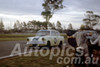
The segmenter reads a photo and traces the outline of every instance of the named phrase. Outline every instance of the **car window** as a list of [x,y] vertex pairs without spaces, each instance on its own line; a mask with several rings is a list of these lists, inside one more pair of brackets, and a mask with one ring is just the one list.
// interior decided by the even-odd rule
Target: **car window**
[[51,31],[51,36],[55,36],[55,31]]
[[59,36],[61,34],[57,31],[51,31],[51,36]]
[[43,36],[50,35],[50,31],[40,31],[35,35],[39,36]]
[[59,36],[60,34],[57,30],[56,32],[56,36]]

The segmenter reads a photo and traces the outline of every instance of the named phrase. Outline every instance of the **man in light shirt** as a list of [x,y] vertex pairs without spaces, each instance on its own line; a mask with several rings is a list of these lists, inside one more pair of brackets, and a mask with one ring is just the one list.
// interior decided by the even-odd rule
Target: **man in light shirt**
[[[84,53],[84,55],[80,57],[82,58],[82,62],[84,62],[87,57],[89,57],[88,45],[87,45],[87,38],[86,37],[87,36],[87,33],[85,31],[82,30],[80,30],[70,37],[67,38],[72,38],[72,37],[76,39],[76,43],[77,43],[76,53],[77,53],[77,49],[79,50],[80,49],[80,50],[83,50]],[[85,67],[88,67],[88,65],[85,66]],[[79,65],[78,65],[79,66]],[[84,65],[83,66],[84,66]]]
[[79,31],[75,33],[72,37],[74,37],[75,38],[77,43],[77,47],[82,47],[84,51],[85,56],[89,56],[89,54],[87,42],[87,37],[86,39],[87,33],[82,30],[79,30]]

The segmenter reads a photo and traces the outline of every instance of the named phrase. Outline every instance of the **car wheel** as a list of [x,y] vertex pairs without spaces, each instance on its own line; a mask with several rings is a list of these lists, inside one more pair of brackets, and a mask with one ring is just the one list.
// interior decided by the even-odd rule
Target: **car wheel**
[[50,48],[51,48],[51,44],[49,40],[47,43],[47,47]]
[[62,47],[63,44],[61,40],[58,46],[59,48],[63,48]]

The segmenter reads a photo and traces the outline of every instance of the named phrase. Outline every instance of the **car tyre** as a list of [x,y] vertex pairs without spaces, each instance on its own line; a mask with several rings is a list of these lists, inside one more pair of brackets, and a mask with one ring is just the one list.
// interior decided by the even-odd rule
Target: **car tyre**
[[50,49],[51,48],[51,44],[49,40],[47,43],[47,47]]
[[60,48],[62,48],[63,42],[61,40],[58,46]]

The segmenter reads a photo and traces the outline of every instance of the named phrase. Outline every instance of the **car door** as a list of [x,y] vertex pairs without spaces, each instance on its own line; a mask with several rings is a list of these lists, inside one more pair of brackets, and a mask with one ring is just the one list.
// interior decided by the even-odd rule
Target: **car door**
[[52,46],[55,46],[57,43],[57,38],[55,34],[56,34],[55,31],[51,31],[51,38]]
[[56,37],[57,41],[56,45],[59,45],[60,39],[60,34],[57,30],[56,32]]
[[53,32],[55,33],[54,36],[54,44],[57,45],[58,45],[59,41],[59,36],[57,31]]

